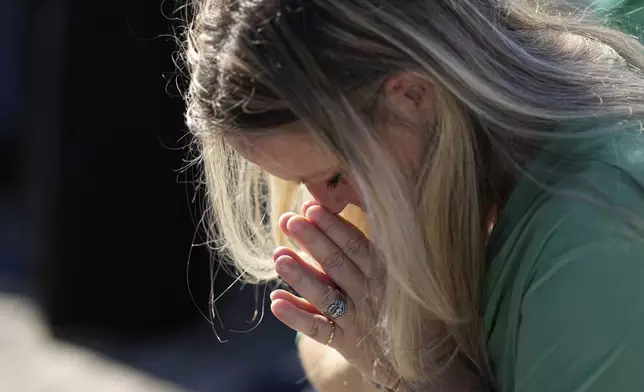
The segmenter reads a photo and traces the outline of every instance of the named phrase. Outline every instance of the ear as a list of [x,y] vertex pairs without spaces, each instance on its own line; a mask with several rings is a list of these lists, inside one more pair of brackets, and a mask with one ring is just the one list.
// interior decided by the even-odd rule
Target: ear
[[392,110],[402,115],[408,120],[418,125],[425,122],[431,115],[435,100],[433,85],[426,79],[416,73],[410,72],[402,72],[391,77],[386,81],[384,86],[388,104]]

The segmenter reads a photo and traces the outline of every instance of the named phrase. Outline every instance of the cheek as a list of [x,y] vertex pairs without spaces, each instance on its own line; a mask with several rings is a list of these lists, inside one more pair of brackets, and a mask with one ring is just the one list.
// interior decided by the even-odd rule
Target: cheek
[[414,178],[424,158],[429,141],[427,138],[422,137],[422,131],[414,131],[406,129],[393,129],[388,133],[389,137],[387,140],[390,152],[399,165],[403,173],[410,178]]

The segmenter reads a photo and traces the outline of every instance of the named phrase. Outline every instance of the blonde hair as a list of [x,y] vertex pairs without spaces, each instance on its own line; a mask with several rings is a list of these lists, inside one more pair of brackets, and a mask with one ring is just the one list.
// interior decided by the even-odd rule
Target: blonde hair
[[[481,324],[487,212],[503,195],[503,172],[517,174],[529,156],[527,151],[544,139],[567,136],[557,131],[565,124],[632,117],[644,113],[643,49],[633,38],[601,25],[588,14],[561,15],[532,1],[490,0],[415,0],[396,2],[363,0],[253,1],[199,0],[192,3],[193,13],[187,30],[185,59],[190,75],[187,122],[198,142],[212,209],[211,224],[218,251],[227,254],[247,282],[258,283],[276,278],[271,254],[275,246],[287,242],[275,223],[283,212],[296,211],[305,197],[299,185],[271,177],[243,159],[225,142],[225,135],[248,133],[268,134],[284,123],[303,120],[317,140],[348,163],[365,198],[367,217],[353,211],[353,220],[360,220],[382,256],[377,262],[385,274],[386,288],[380,322],[373,335],[401,376],[424,380],[445,365],[426,352],[445,349],[468,356],[481,369],[486,368]],[[379,87],[390,75],[410,70],[423,76],[437,88],[436,122],[426,128],[432,139],[416,183],[411,186],[383,144],[379,117],[389,109]],[[445,338],[428,348],[428,321],[443,321]]]

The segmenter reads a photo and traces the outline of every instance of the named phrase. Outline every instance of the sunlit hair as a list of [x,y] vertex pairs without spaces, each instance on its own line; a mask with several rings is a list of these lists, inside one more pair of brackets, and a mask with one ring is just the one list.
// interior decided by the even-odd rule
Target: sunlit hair
[[[588,13],[558,14],[539,2],[511,0],[291,0],[202,0],[192,2],[192,16],[187,30],[185,59],[190,76],[187,121],[199,144],[212,211],[212,226],[217,247],[228,255],[249,283],[276,279],[271,253],[276,245],[286,242],[275,221],[284,212],[298,209],[303,196],[299,185],[271,177],[246,161],[228,146],[224,136],[276,132],[280,125],[302,120],[317,142],[347,163],[355,177],[366,203],[366,227],[381,256],[378,261],[387,283],[379,326],[373,334],[402,377],[426,378],[445,364],[428,356],[428,321],[441,320],[445,325],[443,345],[434,348],[468,356],[481,370],[485,368],[482,331],[482,284],[484,276],[488,210],[505,196],[505,182],[517,175],[539,142],[560,136],[563,125],[639,116],[644,112],[643,49],[633,38],[600,25]],[[428,149],[413,188],[381,140],[391,111],[382,87],[387,78],[405,71],[414,72],[435,86],[435,121],[427,123]]]

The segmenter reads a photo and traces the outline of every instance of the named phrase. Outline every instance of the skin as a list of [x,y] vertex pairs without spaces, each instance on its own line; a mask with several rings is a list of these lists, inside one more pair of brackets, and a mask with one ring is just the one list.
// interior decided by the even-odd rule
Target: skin
[[[276,135],[257,137],[236,136],[228,139],[230,144],[247,159],[275,177],[294,182],[300,182],[305,185],[315,200],[333,213],[339,213],[350,203],[362,208],[363,204],[362,198],[351,175],[341,161],[332,154],[325,151],[314,143],[312,136],[302,131],[305,126],[300,122],[283,126]],[[338,173],[342,173],[342,178],[335,186],[331,186],[331,182]]]
[[[332,213],[340,213],[349,203],[363,208],[363,198],[349,170],[336,156],[317,145],[314,139],[306,130],[306,125],[300,121],[280,127],[276,132],[266,132],[271,136],[232,136],[227,138],[228,143],[247,160],[255,164],[271,175],[288,181],[301,182],[320,205]],[[386,82],[384,90],[386,95],[388,107],[388,118],[404,119],[404,121],[388,121],[383,117],[382,122],[393,123],[386,126],[384,143],[388,146],[392,155],[400,164],[401,169],[409,174],[414,172],[425,149],[424,142],[428,127],[433,118],[434,100],[433,87],[428,81],[413,73],[408,72],[392,77]],[[337,173],[342,173],[342,179],[334,186],[329,186],[332,179]]]
[[[305,185],[316,201],[304,204],[301,214],[287,213],[280,218],[280,228],[319,264],[320,269],[304,261],[291,249],[282,246],[274,251],[275,270],[302,298],[282,290],[271,293],[272,313],[287,326],[306,336],[298,343],[303,364],[313,385],[321,391],[372,391],[376,390],[367,379],[402,392],[412,389],[398,383],[398,378],[389,364],[375,358],[367,344],[360,344],[370,331],[360,329],[356,315],[378,314],[378,309],[366,308],[374,305],[364,299],[368,281],[371,289],[383,290],[382,283],[364,273],[372,269],[374,257],[369,240],[357,229],[337,215],[350,203],[363,208],[363,198],[351,174],[339,159],[317,146],[312,137],[302,130],[303,124],[297,123],[283,127],[269,136],[230,136],[228,142],[245,158],[272,175],[290,181],[299,181]],[[434,101],[431,84],[413,73],[404,73],[387,80],[385,87],[389,109],[397,117],[406,119],[398,125],[387,125],[385,132],[392,154],[400,159],[402,171],[414,172],[424,148],[421,142],[431,120]],[[346,293],[349,310],[346,315],[336,320],[333,340],[326,346],[334,327],[322,313],[338,296],[337,287]],[[453,374],[459,374],[458,380],[451,385],[435,380],[430,391],[475,391],[475,383],[457,370]],[[375,320],[367,320],[367,325],[375,325]]]
[[310,338],[303,336],[299,341],[298,348],[302,365],[314,390],[321,392],[374,392],[383,390],[375,387],[372,383],[365,379],[357,369],[349,364],[345,358],[338,352]]

